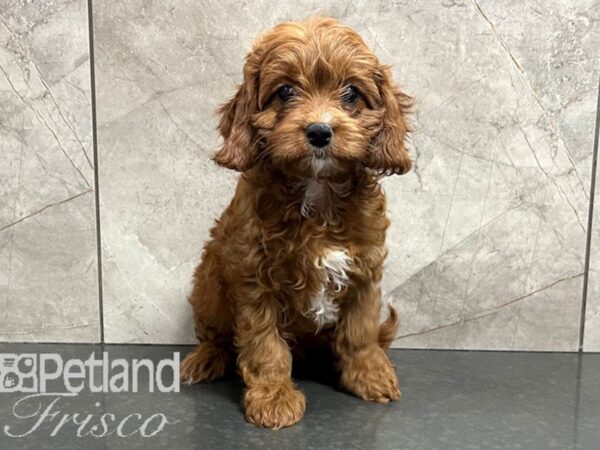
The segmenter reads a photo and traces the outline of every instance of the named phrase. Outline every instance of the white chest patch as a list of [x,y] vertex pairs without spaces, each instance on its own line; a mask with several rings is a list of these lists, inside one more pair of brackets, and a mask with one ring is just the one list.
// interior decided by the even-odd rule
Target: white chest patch
[[321,289],[312,300],[311,308],[308,314],[315,322],[318,329],[327,324],[335,323],[338,317],[339,307],[333,300],[329,293],[334,292],[339,292],[348,285],[352,259],[346,251],[338,249],[329,249],[315,263],[316,268],[322,272],[322,277],[323,283]]

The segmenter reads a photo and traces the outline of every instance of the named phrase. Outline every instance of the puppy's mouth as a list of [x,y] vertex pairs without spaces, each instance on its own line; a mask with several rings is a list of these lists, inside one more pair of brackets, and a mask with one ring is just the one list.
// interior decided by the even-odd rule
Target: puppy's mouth
[[312,176],[317,179],[330,176],[339,171],[339,165],[337,159],[331,154],[329,146],[325,147],[312,147],[311,150],[310,164],[311,168]]
[[314,159],[321,160],[326,160],[329,156],[329,146],[323,147],[317,147],[311,146],[311,150],[312,156]]

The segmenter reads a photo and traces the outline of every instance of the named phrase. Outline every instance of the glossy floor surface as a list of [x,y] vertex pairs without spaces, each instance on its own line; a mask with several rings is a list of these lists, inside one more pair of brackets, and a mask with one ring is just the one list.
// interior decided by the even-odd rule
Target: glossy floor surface
[[[47,394],[35,396],[24,392],[0,393],[0,449],[91,448],[251,449],[255,448],[316,449],[598,449],[600,444],[600,354],[521,353],[395,350],[391,353],[400,377],[404,397],[400,402],[384,405],[366,403],[338,390],[332,382],[314,374],[327,372],[327,365],[320,361],[298,372],[297,381],[307,398],[307,410],[304,420],[294,427],[278,431],[259,429],[246,423],[239,402],[243,386],[235,376],[206,385],[182,386],[179,393],[148,393],[148,371],[139,370],[138,393],[93,393],[89,391],[90,376],[85,377],[85,389],[76,395],[57,395],[65,391],[63,378],[48,381]],[[106,384],[115,388],[125,385],[114,378],[119,366],[113,361],[123,358],[122,363],[133,365],[133,359],[147,358],[155,363],[173,357],[174,352],[186,353],[191,347],[0,344],[0,384],[4,392],[29,384],[33,373],[38,373],[38,388],[42,386],[40,373],[43,359],[46,373],[56,373],[56,355],[40,356],[49,353],[58,354],[63,365],[73,358],[86,362],[92,353],[99,362],[104,352],[114,367],[107,371]],[[37,366],[35,371],[23,366],[23,358],[8,368],[6,354],[32,354]],[[169,365],[164,365],[162,384],[168,388],[171,384]],[[100,367],[96,367],[94,386],[100,386]],[[69,370],[77,376],[76,364]],[[76,377],[70,380],[76,387],[79,383]],[[127,384],[132,388],[133,371]],[[22,371],[15,379],[15,367]]]

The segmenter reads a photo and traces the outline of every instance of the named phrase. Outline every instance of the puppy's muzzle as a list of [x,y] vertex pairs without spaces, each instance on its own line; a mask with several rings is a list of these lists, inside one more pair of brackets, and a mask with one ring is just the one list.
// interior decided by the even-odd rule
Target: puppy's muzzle
[[323,123],[319,122],[315,122],[308,125],[305,131],[307,139],[311,146],[316,149],[318,154],[324,153],[325,147],[328,146],[333,136],[333,131],[330,125]]

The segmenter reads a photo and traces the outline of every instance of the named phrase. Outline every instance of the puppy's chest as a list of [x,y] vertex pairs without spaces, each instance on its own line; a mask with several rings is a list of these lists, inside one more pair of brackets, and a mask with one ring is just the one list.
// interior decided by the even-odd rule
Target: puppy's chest
[[308,308],[303,314],[313,320],[318,330],[324,326],[336,323],[339,315],[339,305],[336,300],[340,293],[350,285],[350,274],[353,265],[352,259],[346,250],[341,248],[330,248],[325,250],[314,259],[314,269],[316,273],[318,281],[318,290],[312,297]]

